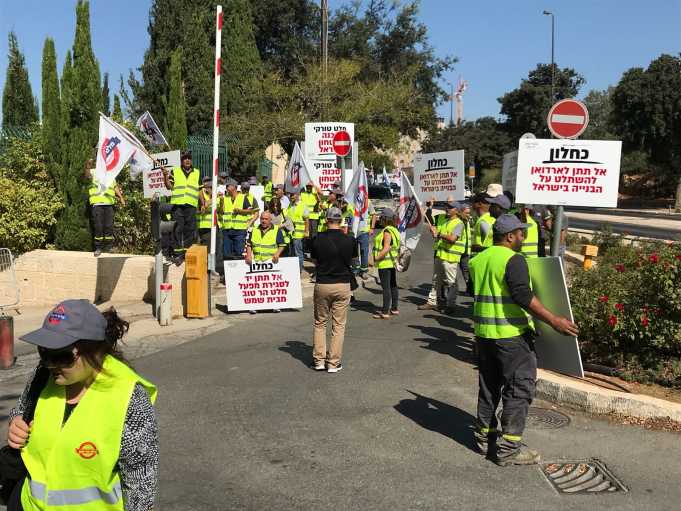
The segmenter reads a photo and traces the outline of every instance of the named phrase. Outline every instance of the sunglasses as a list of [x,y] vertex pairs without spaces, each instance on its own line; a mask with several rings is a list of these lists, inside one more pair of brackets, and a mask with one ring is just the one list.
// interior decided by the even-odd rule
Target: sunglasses
[[78,355],[74,351],[73,345],[62,349],[49,349],[41,347],[38,347],[38,351],[42,365],[47,368],[67,368],[73,366],[76,361]]

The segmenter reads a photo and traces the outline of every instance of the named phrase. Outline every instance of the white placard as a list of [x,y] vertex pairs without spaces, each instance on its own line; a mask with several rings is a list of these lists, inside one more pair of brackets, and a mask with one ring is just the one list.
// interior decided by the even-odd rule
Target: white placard
[[322,123],[305,123],[305,148],[304,152],[307,160],[336,160],[336,154],[333,147],[333,139],[336,132],[341,131],[347,131],[350,137],[351,147],[354,141],[354,123],[332,122],[326,122]]
[[[156,162],[151,170],[143,172],[143,189],[145,198],[152,198],[156,193],[160,196],[171,196],[171,191],[166,188],[164,182],[161,168]],[[157,153],[152,155],[159,163],[171,169],[180,166],[180,150],[168,151],[170,152]]]
[[617,207],[621,151],[621,141],[568,140],[538,139],[520,139],[519,144],[516,190],[516,199],[517,203],[601,207]]
[[414,156],[414,188],[418,197],[425,202],[433,198],[437,201],[446,201],[450,197],[454,200],[461,200],[465,199],[464,172],[464,150],[424,154],[419,153]]
[[325,191],[331,188],[336,183],[343,183],[343,174],[342,169],[338,167],[335,157],[333,160],[308,159],[307,162],[308,163],[310,172],[314,174],[309,176],[318,183],[322,191]]
[[515,195],[517,175],[518,151],[513,151],[508,153],[504,154],[502,166],[502,187],[504,191],[511,191]]
[[297,309],[302,308],[302,296],[299,261],[297,257],[282,257],[276,264],[271,261],[253,262],[250,266],[243,260],[224,262],[227,300],[227,307],[229,311],[285,309]]

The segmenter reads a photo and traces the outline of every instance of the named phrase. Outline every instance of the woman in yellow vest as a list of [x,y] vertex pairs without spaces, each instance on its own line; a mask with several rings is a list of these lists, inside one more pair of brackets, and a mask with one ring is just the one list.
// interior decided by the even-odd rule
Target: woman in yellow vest
[[35,407],[33,420],[27,424],[22,416],[30,406],[28,386],[16,408],[11,411],[8,438],[9,446],[19,449],[28,473],[23,483],[16,487],[13,496],[24,511],[72,510],[85,511],[115,511],[151,510],[154,505],[158,476],[158,430],[153,406],[156,396],[155,386],[137,374],[128,366],[117,347],[117,343],[127,331],[128,323],[119,318],[114,309],[101,313],[87,300],[64,300],[47,315],[41,328],[25,335],[21,339],[37,346],[41,362],[35,374],[36,380],[49,370]]
[[382,228],[375,237],[373,251],[374,265],[377,267],[382,288],[383,300],[382,310],[373,315],[373,319],[388,319],[393,315],[398,315],[398,292],[396,272],[396,261],[398,257],[401,240],[399,232],[395,226],[395,220],[396,216],[393,210],[386,208],[380,213],[380,220]]

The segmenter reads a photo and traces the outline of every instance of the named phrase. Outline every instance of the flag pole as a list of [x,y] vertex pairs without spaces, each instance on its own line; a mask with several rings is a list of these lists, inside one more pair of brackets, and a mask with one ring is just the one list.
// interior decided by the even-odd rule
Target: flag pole
[[[223,20],[223,13],[221,5],[217,5],[216,10],[215,55],[214,92],[214,116],[213,147],[213,173],[212,177],[211,214],[212,221],[211,225],[210,252],[208,260],[209,270],[213,272],[216,271],[216,248],[217,226],[217,195],[219,159],[218,149],[219,139],[220,109],[220,85],[221,63],[221,36]],[[212,301],[209,295],[209,303]]]

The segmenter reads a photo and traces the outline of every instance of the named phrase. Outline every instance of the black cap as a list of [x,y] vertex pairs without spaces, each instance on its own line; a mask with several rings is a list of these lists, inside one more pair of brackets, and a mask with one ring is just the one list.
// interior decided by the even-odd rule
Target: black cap
[[190,159],[192,158],[192,154],[191,151],[183,151],[181,155],[181,161],[185,160],[186,159]]
[[491,204],[495,204],[501,207],[502,209],[507,210],[511,208],[511,200],[505,195],[501,194],[494,197],[486,197],[485,199],[487,203]]
[[520,222],[520,221],[515,215],[509,214],[503,214],[498,217],[495,222],[493,226],[494,232],[500,234],[506,234],[514,231],[520,229],[526,229],[530,227],[530,224]]

